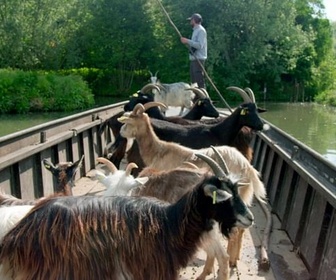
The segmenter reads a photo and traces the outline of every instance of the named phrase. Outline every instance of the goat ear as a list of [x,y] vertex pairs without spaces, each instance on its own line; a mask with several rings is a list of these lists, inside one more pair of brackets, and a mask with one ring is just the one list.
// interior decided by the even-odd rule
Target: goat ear
[[244,116],[244,115],[248,114],[248,109],[244,108],[242,108],[240,114],[240,115]]
[[267,112],[267,109],[263,108],[259,108],[259,106],[257,109],[258,113],[262,113]]
[[52,163],[48,160],[47,159],[43,159],[43,164],[45,168],[51,172],[56,169],[56,168],[53,163]]
[[[226,191],[222,190],[218,190],[217,193],[216,197],[217,197],[216,201],[214,202],[218,203],[225,201],[231,198],[232,196],[232,194],[231,194]],[[214,197],[213,200],[214,201]]]
[[139,177],[141,178],[136,178],[135,181],[136,181],[141,185],[142,185],[146,184],[149,179],[149,177]]
[[106,179],[106,175],[102,172],[98,170],[95,170],[95,172],[93,176],[94,179],[96,179],[101,182],[102,181],[105,179]]
[[231,194],[226,191],[218,189],[216,186],[209,184],[204,187],[204,191],[205,195],[211,197],[213,201],[213,204],[219,203],[227,200],[231,198],[232,196],[232,194]]
[[129,118],[128,116],[122,116],[118,118],[117,117],[117,121],[118,121],[122,123],[128,123],[126,122],[130,119]]

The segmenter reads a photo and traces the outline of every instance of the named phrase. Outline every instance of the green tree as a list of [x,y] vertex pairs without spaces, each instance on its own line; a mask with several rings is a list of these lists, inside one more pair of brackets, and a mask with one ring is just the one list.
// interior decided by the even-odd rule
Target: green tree
[[72,19],[77,0],[71,0],[67,1],[59,0],[28,0],[24,1],[14,0],[9,1],[0,1],[0,36],[2,39],[0,42],[0,63],[1,67],[11,67],[25,69],[57,69],[62,67],[64,48],[64,44],[72,30],[77,24]]

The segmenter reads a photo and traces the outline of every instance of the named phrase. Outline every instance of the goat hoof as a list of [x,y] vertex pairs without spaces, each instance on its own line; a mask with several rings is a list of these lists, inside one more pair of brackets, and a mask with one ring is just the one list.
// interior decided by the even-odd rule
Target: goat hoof
[[237,261],[230,261],[229,264],[230,267],[233,268],[237,267]]

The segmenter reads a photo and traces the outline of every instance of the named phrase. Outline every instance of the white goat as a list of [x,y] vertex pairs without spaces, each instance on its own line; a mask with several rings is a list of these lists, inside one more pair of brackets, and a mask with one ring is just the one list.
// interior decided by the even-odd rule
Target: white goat
[[106,188],[105,192],[102,195],[106,196],[127,195],[132,189],[143,185],[148,181],[148,177],[134,178],[131,174],[132,169],[138,166],[134,163],[129,163],[126,168],[126,170],[118,170],[112,162],[104,158],[100,157],[96,159],[100,163],[105,164],[108,168],[110,172],[107,176],[102,171],[95,169],[95,176]]
[[[163,103],[167,106],[176,106],[181,108],[179,115],[182,115],[184,108],[189,109],[192,107],[193,103],[192,101],[195,96],[193,92],[187,89],[198,86],[195,84],[191,85],[187,83],[181,82],[166,84],[167,83],[162,84],[157,77],[158,70],[154,75],[149,71],[151,76],[150,79],[152,84],[157,85],[160,89],[160,91],[153,89],[154,97],[154,101]],[[166,109],[162,107],[162,111],[165,113]]]

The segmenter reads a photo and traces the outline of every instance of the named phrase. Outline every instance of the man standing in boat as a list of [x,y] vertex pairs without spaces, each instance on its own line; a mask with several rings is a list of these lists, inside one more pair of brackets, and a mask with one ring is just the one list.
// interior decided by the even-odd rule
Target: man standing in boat
[[192,35],[191,39],[186,38],[181,36],[181,42],[189,47],[190,52],[189,56],[190,62],[190,71],[191,83],[197,83],[199,88],[205,88],[204,67],[205,61],[207,58],[207,33],[205,29],[202,25],[202,16],[197,13],[188,18],[193,29]]

